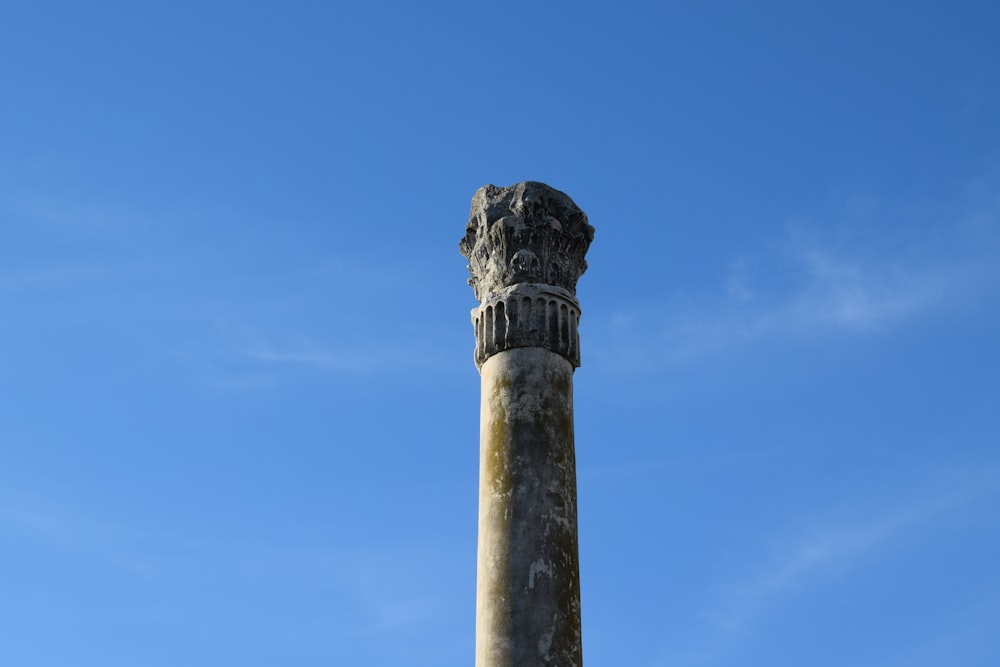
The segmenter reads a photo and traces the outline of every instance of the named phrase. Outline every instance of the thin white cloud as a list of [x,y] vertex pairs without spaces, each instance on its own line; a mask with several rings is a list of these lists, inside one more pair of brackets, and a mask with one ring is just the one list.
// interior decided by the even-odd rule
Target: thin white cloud
[[59,289],[74,286],[89,285],[96,281],[114,279],[112,272],[106,267],[95,262],[84,263],[80,262],[64,262],[62,263],[38,264],[23,266],[7,266],[0,269],[0,292],[26,292],[31,293],[38,290]]
[[801,517],[799,522],[811,524],[811,528],[777,535],[764,541],[770,544],[765,553],[745,553],[738,571],[715,582],[706,596],[706,603],[693,617],[691,626],[674,641],[664,645],[654,664],[730,664],[732,655],[743,640],[754,635],[762,626],[787,613],[797,596],[823,585],[840,572],[863,567],[867,559],[890,553],[920,531],[932,531],[947,524],[956,513],[976,502],[992,501],[999,486],[992,466],[986,470],[970,473],[936,494],[884,503],[853,501],[853,510],[836,518],[821,518],[808,521]]
[[789,594],[824,573],[849,565],[866,554],[888,547],[906,531],[936,519],[974,500],[978,495],[975,490],[962,489],[949,494],[921,500],[869,516],[822,524],[804,534],[780,541],[774,558],[767,559],[741,583],[726,586],[726,596],[707,613],[717,626],[728,631],[742,631],[783,595]]
[[0,217],[6,224],[30,229],[33,233],[61,241],[87,239],[117,240],[124,236],[132,236],[138,229],[145,229],[156,224],[145,211],[140,215],[119,199],[100,199],[96,197],[85,197],[69,196],[60,192],[34,192],[5,190],[0,190]]
[[[246,346],[242,351],[245,357],[259,364],[276,367],[300,367],[322,372],[354,374],[360,374],[423,369],[443,370],[458,367],[458,362],[467,359],[464,355],[460,359],[455,351],[460,348],[442,346],[440,342],[414,339],[407,344],[389,341],[373,341],[366,345],[318,346],[309,344],[280,347],[265,343],[258,343]],[[450,353],[444,355],[442,349]]]
[[[719,282],[723,289],[692,295],[676,295],[660,303],[620,309],[610,320],[603,363],[621,368],[649,368],[693,361],[758,342],[821,335],[881,335],[955,303],[995,296],[1000,282],[1000,266],[993,260],[1000,245],[1000,214],[980,214],[973,230],[964,227],[953,230],[948,239],[903,244],[887,249],[885,240],[873,247],[829,240],[793,227],[773,251],[737,258]],[[658,324],[649,320],[648,312],[665,313]]]
[[85,560],[98,562],[117,568],[135,576],[146,576],[150,571],[151,562],[139,555],[134,547],[136,534],[123,531],[110,524],[81,514],[76,510],[65,508],[58,512],[45,508],[41,508],[25,501],[6,498],[0,504],[0,525],[5,526],[8,533],[15,531],[47,544],[53,549]]
[[820,248],[811,248],[802,252],[801,259],[807,269],[809,278],[803,293],[793,300],[788,324],[802,328],[826,323],[840,328],[862,332],[882,330],[938,300],[951,280],[949,268],[942,271],[872,266],[843,260]]
[[[440,569],[455,567],[455,554],[463,551],[451,545],[393,542],[370,544],[329,543],[308,546],[286,543],[247,541],[142,524],[138,525],[119,516],[103,516],[81,510],[79,500],[47,502],[5,492],[0,498],[0,525],[14,548],[42,549],[106,577],[123,575],[150,590],[160,591],[160,619],[172,622],[190,615],[186,600],[197,597],[202,615],[232,613],[245,591],[253,590],[260,599],[284,600],[297,595],[309,605],[302,613],[290,616],[265,608],[240,611],[242,624],[260,628],[250,640],[242,630],[218,640],[253,644],[293,655],[300,652],[337,655],[346,643],[371,645],[387,638],[434,636],[433,629],[450,621],[454,591],[440,589]],[[90,612],[110,619],[145,612],[127,601],[110,603]],[[64,619],[83,612],[69,602],[44,612]],[[316,591],[320,591],[325,602],[316,605]]]
[[244,351],[247,356],[255,361],[267,364],[294,365],[304,366],[326,371],[343,372],[361,372],[378,369],[381,365],[380,360],[366,352],[358,350],[334,352],[328,350],[313,348],[303,348],[291,350],[278,350],[268,344],[259,344],[247,347]]

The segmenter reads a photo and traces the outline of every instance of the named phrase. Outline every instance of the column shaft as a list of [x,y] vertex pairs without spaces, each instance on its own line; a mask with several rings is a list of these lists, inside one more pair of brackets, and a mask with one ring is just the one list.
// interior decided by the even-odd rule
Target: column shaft
[[582,667],[575,461],[573,425],[573,366],[565,357],[537,346],[504,350],[488,358],[481,366],[481,428],[476,655],[476,667]]

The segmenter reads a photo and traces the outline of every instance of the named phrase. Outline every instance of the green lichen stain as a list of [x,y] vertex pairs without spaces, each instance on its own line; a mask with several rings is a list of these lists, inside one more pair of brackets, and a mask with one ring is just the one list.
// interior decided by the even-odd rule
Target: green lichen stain
[[555,391],[552,398],[545,401],[545,413],[550,416],[550,425],[552,433],[556,440],[553,444],[550,456],[552,461],[560,466],[568,462],[572,462],[572,452],[574,444],[574,426],[572,406],[570,401],[572,376],[561,373],[553,373],[550,379]]
[[555,387],[560,394],[567,396],[570,394],[572,388],[571,385],[571,375],[560,373],[554,375],[555,376],[552,381],[553,386]]
[[[488,428],[488,445],[485,454],[485,467],[486,477],[490,480],[493,493],[507,495],[512,490],[512,480],[509,468],[506,464],[504,453],[508,432],[505,410],[496,409],[492,411],[492,419]],[[497,407],[501,406],[504,392],[509,389],[510,383],[509,379],[505,376],[496,378],[490,389],[490,405]]]

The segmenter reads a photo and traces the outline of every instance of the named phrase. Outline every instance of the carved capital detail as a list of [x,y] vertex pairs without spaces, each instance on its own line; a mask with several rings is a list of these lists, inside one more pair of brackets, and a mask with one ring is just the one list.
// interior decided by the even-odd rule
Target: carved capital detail
[[567,195],[542,183],[525,182],[503,188],[488,185],[477,191],[473,199],[466,233],[458,246],[469,261],[470,283],[481,305],[471,312],[476,338],[475,360],[478,367],[494,353],[518,347],[541,347],[563,355],[575,368],[580,365],[578,325],[581,310],[575,296],[576,283],[587,267],[584,256],[595,234],[585,215]]
[[580,308],[576,299],[568,291],[546,285],[528,284],[519,284],[494,293],[477,308],[472,311],[472,320],[476,337],[475,361],[478,368],[492,355],[507,349],[526,347],[541,347],[557,353],[566,358],[575,368],[580,366],[579,333]]
[[502,188],[486,185],[474,194],[465,236],[459,242],[460,251],[469,259],[470,283],[481,303],[492,293],[519,283],[547,284],[562,288],[574,295],[577,281],[587,268],[584,256],[595,234],[585,215],[567,195],[542,183],[529,181]]

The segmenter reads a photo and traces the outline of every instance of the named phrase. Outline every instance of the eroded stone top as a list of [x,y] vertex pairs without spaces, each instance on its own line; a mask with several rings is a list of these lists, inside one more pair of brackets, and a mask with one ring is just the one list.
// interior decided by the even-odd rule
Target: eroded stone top
[[594,235],[594,229],[589,225],[587,217],[567,195],[543,183],[528,181],[501,188],[487,184],[474,194],[465,235],[459,243],[460,252],[469,259],[470,283],[481,302],[492,294],[519,283],[533,283],[559,287],[574,295],[577,281],[587,268],[584,257]]

